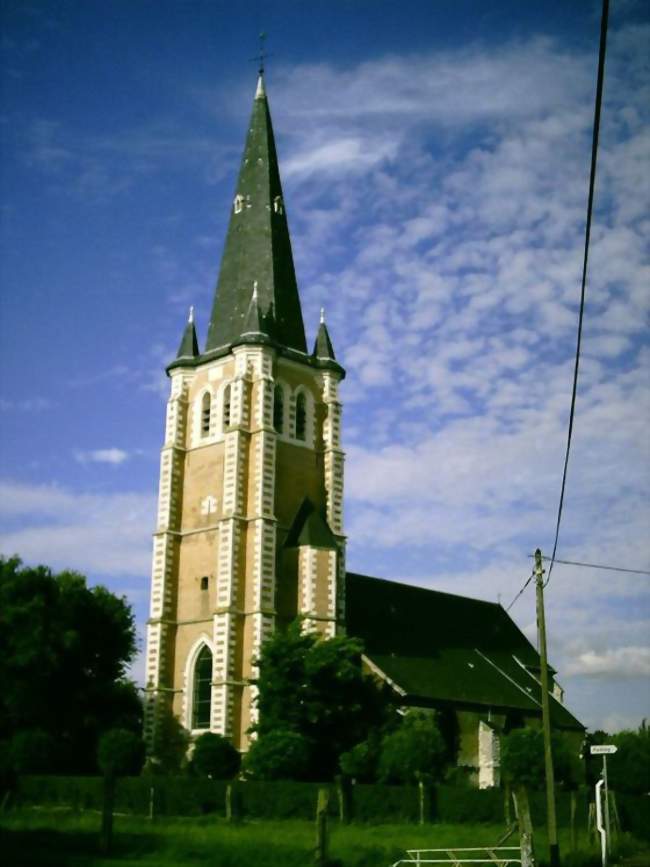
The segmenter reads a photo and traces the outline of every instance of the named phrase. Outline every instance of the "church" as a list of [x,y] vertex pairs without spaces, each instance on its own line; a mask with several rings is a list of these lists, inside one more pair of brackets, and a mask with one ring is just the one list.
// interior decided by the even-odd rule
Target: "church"
[[[255,661],[267,636],[297,618],[326,637],[343,632],[363,639],[365,668],[390,686],[402,707],[434,708],[452,720],[458,737],[458,760],[476,785],[487,787],[499,784],[499,734],[519,725],[542,725],[538,654],[500,605],[347,572],[343,518],[344,455],[341,446],[342,411],[338,388],[344,375],[322,314],[311,353],[307,345],[264,76],[259,75],[204,348],[199,349],[192,309],[175,359],[167,366],[170,388],[160,466],[157,523],[154,535],[150,612],[147,625],[145,735],[150,753],[155,755],[162,715],[171,711],[194,737],[208,730],[228,737],[239,750],[247,750],[249,728],[256,722]],[[552,724],[580,742],[584,729],[563,705],[560,686],[553,679]]]

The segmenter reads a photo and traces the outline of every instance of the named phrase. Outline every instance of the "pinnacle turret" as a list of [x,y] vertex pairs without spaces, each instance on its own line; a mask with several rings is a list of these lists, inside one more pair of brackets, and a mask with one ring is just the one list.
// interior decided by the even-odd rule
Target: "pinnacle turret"
[[317,359],[335,361],[335,355],[333,347],[325,321],[324,308],[321,309],[319,329],[316,338],[312,355]]
[[189,311],[188,319],[179,347],[176,357],[177,360],[192,358],[196,358],[199,354],[198,342],[196,332],[194,321],[194,307],[192,305]]
[[274,317],[273,340],[282,347],[306,353],[305,336],[271,120],[263,78],[259,75],[244,152],[234,197],[206,343],[206,353],[227,348],[237,342],[247,328],[251,286],[257,283],[258,308],[265,316],[272,308]]

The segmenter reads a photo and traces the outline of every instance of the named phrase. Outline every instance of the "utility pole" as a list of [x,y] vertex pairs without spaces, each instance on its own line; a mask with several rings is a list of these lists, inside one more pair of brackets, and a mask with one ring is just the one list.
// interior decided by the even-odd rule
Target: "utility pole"
[[554,777],[551,742],[550,705],[549,698],[546,632],[543,593],[544,585],[543,575],[545,571],[542,566],[542,554],[539,548],[535,552],[535,564],[537,617],[541,671],[542,710],[545,764],[547,812],[547,822],[551,867],[559,867],[560,861],[555,804]]

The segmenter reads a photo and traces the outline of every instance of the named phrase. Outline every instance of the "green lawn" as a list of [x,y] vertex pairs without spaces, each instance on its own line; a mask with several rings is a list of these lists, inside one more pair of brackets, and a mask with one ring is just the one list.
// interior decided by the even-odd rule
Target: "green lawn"
[[[136,816],[116,816],[115,821],[114,853],[107,859],[98,854],[99,813],[74,814],[70,810],[16,809],[0,818],[0,861],[10,867],[29,865],[48,867],[92,867],[156,865],[227,867],[309,867],[313,862],[315,832],[314,823],[302,821],[250,821],[233,827],[214,817],[190,819],[160,819],[153,823]],[[360,825],[342,826],[331,822],[330,857],[340,861],[343,867],[388,867],[401,856],[406,848],[493,845],[504,831],[500,826],[478,825]],[[572,856],[567,835],[560,838],[564,866],[600,864],[596,849],[589,853],[584,837],[579,840],[581,851]],[[544,860],[545,841],[541,832],[536,837],[536,849]],[[630,852],[636,847],[626,839],[623,849]]]

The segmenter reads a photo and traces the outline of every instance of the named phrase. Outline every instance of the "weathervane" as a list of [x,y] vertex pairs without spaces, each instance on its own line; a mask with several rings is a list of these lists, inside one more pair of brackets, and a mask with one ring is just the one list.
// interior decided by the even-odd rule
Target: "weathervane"
[[265,52],[265,43],[267,35],[263,30],[259,35],[259,54],[252,58],[251,61],[258,61],[258,71],[260,75],[264,75],[264,63],[266,58],[273,55]]

